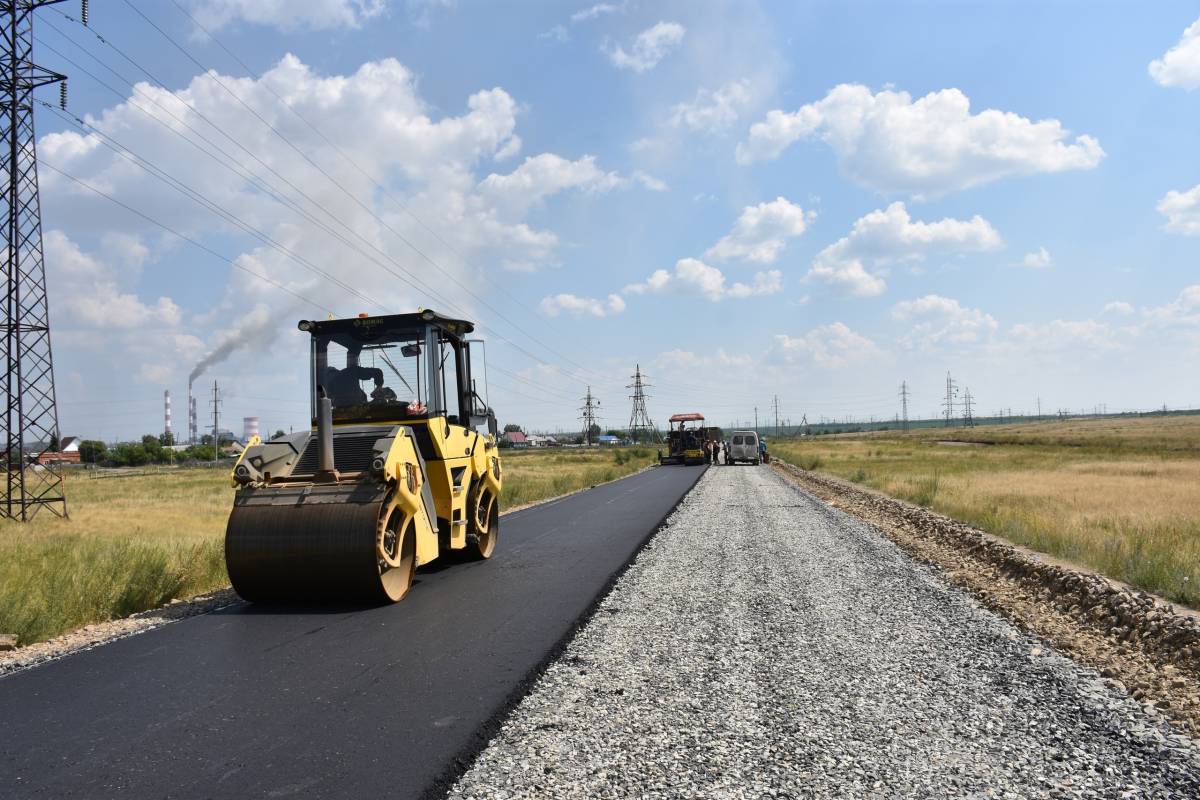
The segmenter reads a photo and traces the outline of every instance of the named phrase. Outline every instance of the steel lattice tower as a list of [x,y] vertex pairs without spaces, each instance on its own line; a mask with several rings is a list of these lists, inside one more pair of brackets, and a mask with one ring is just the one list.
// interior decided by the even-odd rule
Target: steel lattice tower
[[657,428],[649,418],[645,403],[646,397],[644,390],[651,385],[643,381],[644,377],[640,370],[640,364],[635,366],[635,374],[632,378],[633,382],[625,387],[633,389],[631,418],[628,426],[630,438],[635,442],[644,440],[657,443],[661,442],[661,437]]
[[587,445],[593,444],[593,438],[592,429],[596,426],[600,401],[592,395],[589,384],[587,391],[587,395],[583,399],[584,404],[580,409],[583,426],[583,438]]
[[0,23],[3,27],[2,80],[3,127],[7,146],[5,173],[5,235],[4,370],[3,390],[5,399],[2,424],[7,456],[7,477],[0,502],[0,517],[29,521],[43,506],[64,517],[67,512],[61,469],[56,463],[42,463],[41,454],[57,448],[59,436],[44,263],[34,126],[33,93],[37,88],[66,80],[64,76],[32,63],[32,23],[35,9],[64,0],[0,0]]

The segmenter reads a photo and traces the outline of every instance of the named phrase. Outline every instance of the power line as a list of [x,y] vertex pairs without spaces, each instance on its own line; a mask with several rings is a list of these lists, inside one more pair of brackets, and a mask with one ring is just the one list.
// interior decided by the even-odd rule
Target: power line
[[140,167],[162,182],[181,194],[199,204],[228,223],[240,229],[300,265],[369,304],[378,306],[379,302],[325,271],[260,230],[248,224],[236,215],[226,211],[214,202],[143,157],[138,155],[107,135],[82,120],[66,114],[43,102],[42,104],[62,117],[77,124],[85,133],[90,131],[98,137],[103,145],[124,159]]
[[[197,59],[173,37],[128,0],[124,0],[125,4],[169,42],[196,66],[207,73],[214,82],[248,112],[356,205],[444,276],[482,305],[523,335],[549,352],[556,352],[506,316],[449,271],[378,214],[342,183],[318,164],[273,124],[247,103],[220,78],[215,70],[211,69]],[[555,353],[560,358],[569,361],[564,355]],[[575,365],[586,372],[586,368]]]
[[906,380],[901,383],[900,394],[902,405],[902,428],[905,432],[909,430],[908,403],[909,392]]
[[178,238],[242,271],[302,301],[330,314],[336,315],[333,310],[316,301],[306,297],[275,281],[244,266],[186,235],[129,205],[109,194],[44,160],[39,158],[40,165],[48,168],[88,190],[104,198]]
[[[282,97],[247,64],[196,18],[177,0],[172,0],[173,5],[243,69],[264,89],[278,101],[280,106],[286,109],[367,180],[379,191],[449,250],[461,259],[465,265],[472,267],[489,283],[518,305],[525,305],[510,293],[503,284],[492,279],[486,272],[474,266],[465,254],[444,238],[412,210],[410,206],[394,194],[380,181],[366,170],[304,115]],[[595,372],[559,353],[543,343],[537,343],[585,373]],[[200,64],[193,58],[194,63]]]
[[[319,203],[288,179],[231,136],[192,104],[184,101],[173,92],[166,88],[164,83],[93,29],[87,29],[101,42],[115,51],[144,74],[154,83],[161,87],[177,101],[194,113],[256,162],[319,210],[324,212],[329,218],[346,230],[349,234],[363,242],[366,246],[393,264],[400,272],[398,273],[386,265],[364,253],[361,249],[346,241],[339,234],[333,234],[373,263],[395,277],[402,280],[406,278],[414,286],[445,305],[453,313],[463,316],[469,316],[454,303],[440,294],[409,271],[392,257],[369,241],[346,222],[336,216],[324,205]],[[498,316],[523,334],[549,351],[553,352],[550,348],[537,340],[499,312],[442,268],[439,264],[396,231],[370,209],[363,206],[366,211],[383,226],[391,231],[414,251],[423,257],[440,272],[463,288],[466,292],[492,310]],[[488,327],[497,338],[538,363],[546,363],[543,359],[497,331],[491,326],[487,326],[481,323],[479,327]],[[216,147],[212,141],[198,132],[195,128],[167,110],[153,98],[148,98],[171,116],[185,125],[209,144]],[[87,54],[131,87],[130,88],[141,93],[136,85],[88,52]],[[219,80],[218,84],[244,105],[243,101]],[[58,32],[74,44],[79,45],[70,37],[54,28]],[[118,97],[125,99],[121,93],[105,85],[109,90],[114,92]],[[359,206],[363,205],[357,198],[349,195]],[[222,155],[228,158],[230,154],[218,148]],[[577,381],[584,382],[584,378],[572,375]],[[68,15],[62,14],[67,20],[76,21]],[[104,85],[101,81],[85,71],[91,77]],[[165,126],[177,134],[183,136],[169,126]],[[337,184],[342,191],[349,193],[341,185]],[[48,49],[55,50],[51,46],[46,45]],[[321,227],[329,232],[326,225]],[[565,369],[564,374],[571,375]],[[62,56],[71,63],[68,57]],[[178,47],[178,43],[171,41]],[[181,137],[188,141],[187,137]]]

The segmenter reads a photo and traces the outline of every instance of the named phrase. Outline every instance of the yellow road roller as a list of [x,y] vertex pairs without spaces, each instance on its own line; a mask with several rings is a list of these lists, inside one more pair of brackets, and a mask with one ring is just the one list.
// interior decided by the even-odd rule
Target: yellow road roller
[[298,327],[311,337],[310,394],[313,427],[309,431],[248,444],[233,469],[235,496],[225,538],[226,563],[233,587],[244,599],[257,602],[314,601],[397,602],[410,590],[416,568],[452,551],[468,559],[490,559],[497,545],[502,474],[494,413],[478,394],[472,374],[473,324],[422,309],[419,313],[299,322]]

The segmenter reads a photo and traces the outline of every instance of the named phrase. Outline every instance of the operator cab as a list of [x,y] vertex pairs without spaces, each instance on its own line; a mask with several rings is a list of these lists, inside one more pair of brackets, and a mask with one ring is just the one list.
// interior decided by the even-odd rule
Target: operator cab
[[302,320],[297,327],[311,334],[310,401],[315,426],[319,397],[329,397],[332,407],[332,420],[335,424],[401,422],[444,416],[449,424],[496,433],[495,415],[477,392],[471,369],[472,345],[481,345],[481,341],[464,339],[474,328],[470,322],[443,317],[427,309],[419,313],[316,321]]

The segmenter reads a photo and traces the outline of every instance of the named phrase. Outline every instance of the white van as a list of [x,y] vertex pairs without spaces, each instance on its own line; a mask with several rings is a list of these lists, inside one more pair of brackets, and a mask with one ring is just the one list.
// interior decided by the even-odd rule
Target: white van
[[727,463],[734,464],[745,462],[756,465],[760,464],[759,443],[756,431],[734,431],[730,443],[727,459]]

